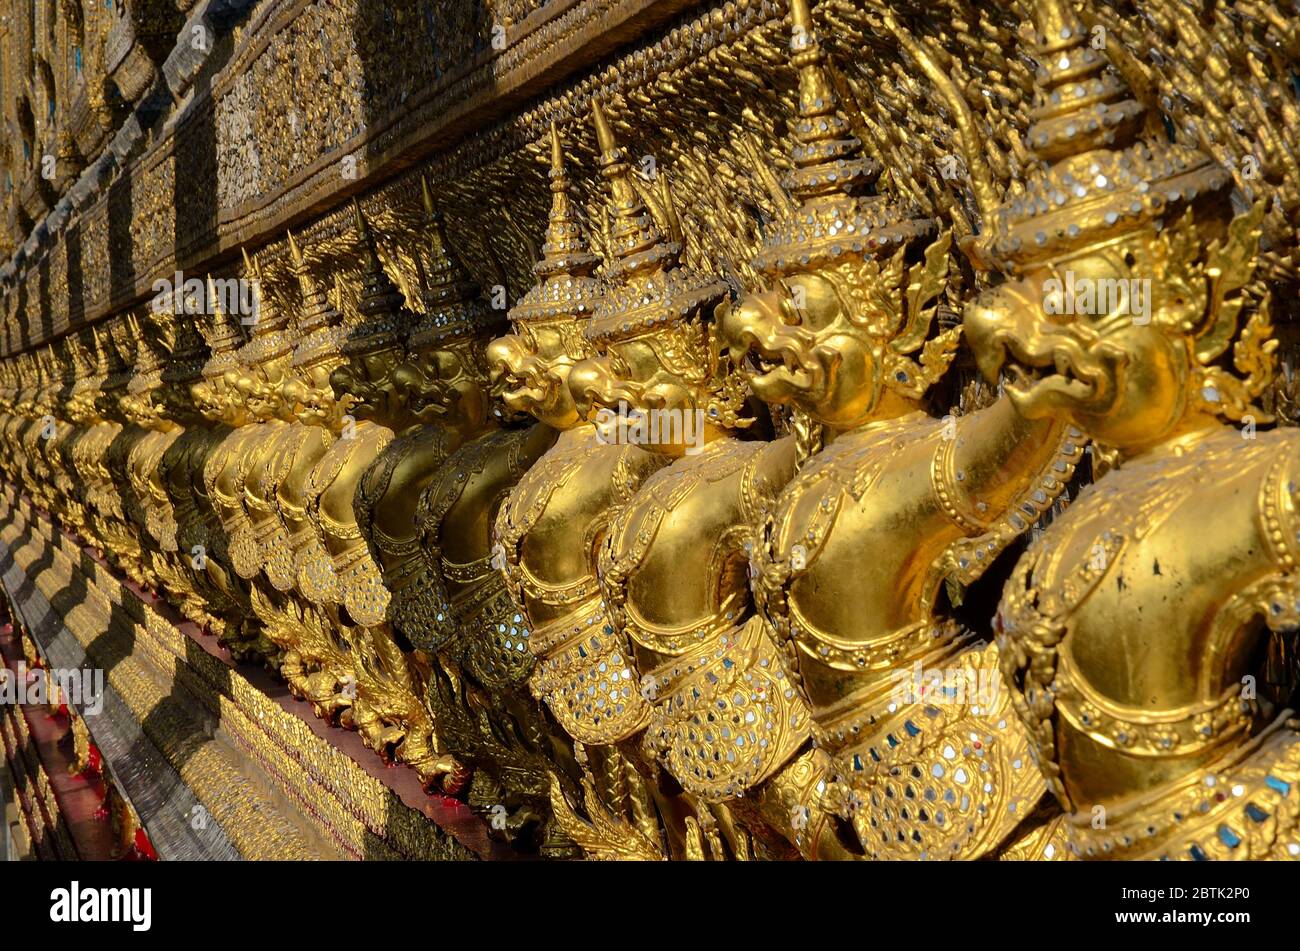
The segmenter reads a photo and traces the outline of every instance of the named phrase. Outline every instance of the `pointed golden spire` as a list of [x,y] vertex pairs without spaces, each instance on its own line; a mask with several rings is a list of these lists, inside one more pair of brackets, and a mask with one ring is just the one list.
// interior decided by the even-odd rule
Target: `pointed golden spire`
[[298,245],[291,231],[286,231],[291,256],[292,266],[296,276],[302,277],[306,269],[304,258]]
[[564,165],[564,158],[562,144],[559,133],[558,125],[553,119],[549,127],[550,134],[549,138],[551,147],[551,176],[563,175]]
[[240,247],[244,264],[246,279],[251,281],[255,298],[254,311],[255,317],[251,333],[254,338],[264,336],[283,329],[288,325],[290,316],[287,312],[278,313],[265,289],[259,255],[255,254],[250,258],[245,247]]
[[202,368],[201,375],[205,378],[219,377],[238,363],[237,354],[244,342],[244,336],[237,321],[223,309],[213,276],[209,273],[207,277],[207,291],[210,302],[211,324],[205,324],[205,334],[209,348],[209,356]]
[[84,379],[90,371],[90,365],[87,353],[83,345],[82,338],[79,333],[69,334],[65,339],[74,379]]
[[92,325],[96,335],[100,339],[104,355],[105,369],[110,380],[120,382],[128,364],[123,340],[124,336],[123,321],[113,320]]
[[534,273],[541,279],[509,313],[509,319],[517,324],[535,321],[586,318],[593,313],[602,293],[599,282],[591,276],[599,259],[587,250],[579,223],[572,209],[569,194],[569,185],[558,127],[552,122],[550,133],[551,151],[550,185],[552,200],[542,257],[534,266]]
[[[610,250],[614,260],[607,262],[607,287],[594,317],[584,329],[585,338],[595,347],[650,333],[665,326],[698,321],[728,294],[726,286],[717,278],[678,264],[681,246],[666,239],[638,196],[623,150],[618,146],[599,100],[593,100],[592,110],[600,151],[601,174],[609,184],[611,209]],[[664,193],[671,202],[671,192]]]
[[299,334],[307,334],[326,323],[337,323],[341,318],[330,303],[326,292],[317,282],[306,265],[304,256],[292,232],[286,232],[292,263],[291,268],[298,281],[302,300],[301,313],[298,324]]
[[206,277],[207,291],[211,321],[204,325],[205,335],[212,355],[236,350],[243,343],[243,335],[234,316],[228,313],[222,305],[221,295],[212,274],[208,273]]
[[978,265],[1013,271],[1038,261],[1067,259],[1075,251],[1162,220],[1176,222],[1191,203],[1202,204],[1216,196],[1225,200],[1219,210],[1223,212],[1233,182],[1228,172],[1197,149],[1141,134],[1145,109],[1116,70],[1110,70],[1107,56],[1089,45],[1088,35],[1067,0],[1037,0],[1034,9],[1036,29],[1034,56],[1040,65],[1035,75],[1035,101],[1026,142],[1043,164],[1028,173],[1023,192],[1007,199],[972,247]]
[[794,201],[765,231],[764,241],[753,263],[758,270],[771,274],[785,274],[877,254],[893,254],[911,241],[932,236],[937,228],[931,219],[919,217],[913,209],[896,206],[875,194],[874,184],[880,173],[880,163],[864,154],[862,144],[851,132],[827,72],[827,59],[815,31],[807,0],[791,0],[791,60],[799,79],[797,112],[789,125],[794,142],[791,152],[792,169],[783,182]]
[[550,186],[552,201],[543,249],[543,258],[534,266],[534,272],[540,276],[561,273],[589,275],[598,263],[598,259],[588,251],[570,201],[569,184],[558,127],[552,122],[550,131],[551,151]]
[[81,398],[83,394],[98,390],[103,380],[101,357],[96,336],[91,326],[85,326],[69,337],[72,357],[76,371],[76,378],[69,395]]
[[487,308],[481,297],[479,285],[471,277],[448,238],[443,217],[436,205],[427,177],[422,176],[422,198],[427,218],[430,240],[428,256],[423,266],[425,276],[423,294],[425,313],[410,333],[409,346],[414,349],[429,348],[449,339],[498,330],[504,319],[504,311]]
[[794,167],[787,180],[787,188],[797,201],[806,201],[820,196],[851,191],[874,183],[882,170],[878,162],[862,154],[862,144],[853,134],[848,122],[839,110],[839,102],[826,71],[826,58],[816,34],[807,0],[790,0],[792,62],[799,75],[798,117],[794,123],[793,134],[797,144],[792,153]]
[[385,315],[393,315],[405,305],[403,296],[387,275],[380,260],[376,244],[358,199],[353,198],[354,225],[360,239],[364,266],[363,286],[358,309],[363,318]]
[[289,231],[288,240],[294,274],[298,280],[302,299],[300,316],[297,327],[299,342],[295,348],[292,362],[294,366],[301,366],[340,354],[342,314],[330,301],[327,292],[312,276],[294,236]]
[[646,209],[632,181],[632,172],[623,150],[618,145],[599,99],[592,99],[592,113],[600,154],[600,170],[609,187],[611,220],[610,234],[611,252],[616,260],[609,262],[611,275],[626,268],[637,268],[667,260],[675,261],[681,249],[667,241]]
[[422,206],[428,216],[435,214],[435,205],[429,180],[427,174],[420,174]]
[[345,355],[376,351],[396,344],[407,334],[417,318],[406,308],[404,297],[384,271],[374,238],[359,201],[354,199],[353,205],[355,226],[361,241],[364,268],[363,285],[358,308],[362,318],[350,331],[342,348]]
[[65,335],[57,339],[51,347],[61,382],[74,378],[75,372],[75,365],[72,358],[71,345],[71,338]]
[[134,372],[127,386],[128,393],[137,396],[150,393],[157,389],[167,355],[167,348],[164,340],[165,326],[159,318],[164,315],[153,315],[155,319],[142,322],[138,313],[128,312],[125,317],[128,331],[136,342]]
[[84,349],[91,367],[91,372],[98,375],[105,373],[105,357],[104,348],[94,325],[87,325],[81,332]]
[[377,263],[378,258],[373,236],[370,231],[368,223],[364,215],[359,199],[354,196],[352,202],[354,217],[354,225],[362,242],[364,252],[372,262]]
[[1143,123],[1146,108],[1135,100],[1125,80],[1115,71],[1109,70],[1107,57],[1090,46],[1089,35],[1066,0],[1038,0],[1034,9],[1037,45],[1033,55],[1040,65],[1035,76],[1035,100],[1027,144],[1044,162],[1054,162],[1099,148],[1121,149],[1134,143]]
[[198,314],[176,315],[168,319],[167,364],[163,374],[163,380],[172,384],[185,384],[198,379],[208,351],[207,334],[209,319],[205,313],[211,305],[213,296],[205,286],[199,293],[196,302]]
[[447,237],[444,217],[435,202],[427,175],[421,175],[423,207],[425,211],[430,240],[429,259],[426,263],[431,292],[442,289],[462,295],[477,296],[478,287]]
[[127,312],[125,317],[128,330],[136,342],[136,374],[141,375],[153,372],[161,367],[165,354],[165,348],[161,339],[162,326],[160,322],[155,320],[142,324],[137,313]]

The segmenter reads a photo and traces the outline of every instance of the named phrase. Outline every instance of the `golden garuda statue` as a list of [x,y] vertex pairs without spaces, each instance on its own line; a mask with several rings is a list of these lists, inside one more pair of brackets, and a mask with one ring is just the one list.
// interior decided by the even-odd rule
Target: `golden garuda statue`
[[[978,258],[1008,271],[1008,282],[969,305],[966,317],[973,350],[985,375],[1006,374],[1006,393],[1023,419],[1068,419],[1104,449],[1113,466],[1045,530],[1011,573],[995,623],[1006,685],[1044,776],[1067,816],[1068,847],[1080,858],[1279,858],[1295,856],[1300,743],[1283,703],[1294,681],[1269,677],[1264,657],[1293,651],[1300,601],[1294,471],[1300,444],[1293,429],[1256,431],[1270,419],[1257,403],[1277,368],[1267,296],[1248,305],[1244,292],[1256,269],[1263,207],[1233,208],[1231,174],[1202,152],[1150,133],[1145,108],[1104,56],[1090,47],[1080,20],[1063,0],[1044,0],[1035,11],[1037,91],[1027,142],[1041,162],[1020,196],[1000,206],[977,245]],[[1101,293],[1118,285],[1128,294]]]

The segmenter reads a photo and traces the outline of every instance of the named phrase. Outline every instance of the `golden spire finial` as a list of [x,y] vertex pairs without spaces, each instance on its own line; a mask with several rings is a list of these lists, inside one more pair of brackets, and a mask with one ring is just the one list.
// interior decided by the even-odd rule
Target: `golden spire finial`
[[553,120],[550,125],[551,162],[552,172],[558,169],[562,170],[564,165],[562,144],[559,133],[558,124]]
[[94,325],[88,325],[81,330],[82,343],[93,373],[101,375],[104,371],[105,358],[104,350]]
[[329,303],[327,293],[319,286],[306,265],[305,258],[293,234],[289,231],[287,237],[291,259],[291,270],[298,279],[302,301],[302,314],[299,320],[299,331],[305,333],[325,323],[338,323],[338,313]]
[[985,223],[984,231],[970,249],[978,265],[1014,271],[1040,261],[1058,260],[1117,235],[1149,227],[1156,221],[1175,222],[1190,204],[1212,204],[1232,188],[1232,177],[1196,148],[1141,134],[1145,109],[1103,53],[1090,47],[1088,35],[1066,0],[1039,0],[1035,5],[1035,99],[1026,143],[1043,164],[1028,171],[1022,192],[1010,196]]
[[128,330],[136,341],[135,362],[135,376],[131,384],[137,387],[143,385],[144,378],[160,370],[166,357],[166,348],[161,336],[165,333],[164,319],[167,315],[155,315],[155,319],[142,323],[137,313],[128,311],[125,317]]
[[85,381],[91,369],[87,354],[83,348],[81,340],[78,334],[71,334],[65,337],[70,367],[70,375],[74,383]]
[[211,350],[206,319],[201,316],[197,319],[175,319],[168,322],[167,330],[168,338],[165,344],[167,351],[166,362],[162,375],[162,381],[174,386],[185,386],[198,380]]
[[250,274],[255,294],[255,305],[252,335],[255,337],[267,335],[286,326],[289,319],[288,311],[280,315],[271,305],[265,290],[259,254],[255,253],[250,257],[246,248],[240,247],[246,274]]
[[93,329],[104,344],[104,352],[106,371],[111,382],[106,382],[106,386],[122,382],[128,366],[127,351],[129,338],[125,331],[124,321],[109,321],[94,325]]
[[302,301],[302,312],[298,325],[300,333],[307,333],[324,323],[337,323],[338,314],[329,303],[327,295],[319,286],[307,268],[303,254],[292,232],[287,231],[287,238],[291,259],[291,270],[298,279]]
[[204,335],[207,340],[211,353],[215,355],[236,350],[242,343],[242,336],[235,321],[222,305],[221,296],[212,275],[208,273],[206,277],[207,291],[212,320]]
[[839,101],[825,69],[826,57],[815,32],[807,0],[792,0],[790,9],[791,25],[791,63],[799,74],[798,116],[792,129],[796,144],[792,154],[794,167],[787,180],[787,188],[797,201],[806,201],[824,195],[846,192],[873,183],[880,173],[880,164],[862,154],[862,143],[853,134],[848,122],[839,110]]
[[314,279],[306,265],[304,257],[292,233],[288,231],[287,235],[292,261],[292,268],[298,279],[302,298],[301,313],[297,327],[300,339],[294,351],[292,362],[293,366],[301,366],[316,362],[326,357],[338,355],[341,342],[340,328],[343,322],[343,315],[330,301],[327,293]]
[[406,307],[404,297],[385,272],[378,254],[377,245],[359,201],[354,198],[353,205],[355,225],[362,242],[364,265],[363,283],[358,309],[362,319],[352,328],[342,346],[342,351],[346,356],[377,351],[400,343],[416,319]]
[[427,174],[422,174],[420,179],[421,181],[421,187],[422,205],[427,215],[431,217],[436,214],[436,208],[433,197],[431,187]]
[[591,322],[583,330],[588,341],[595,347],[644,334],[669,326],[698,320],[726,295],[727,287],[715,278],[678,264],[682,245],[667,240],[643,204],[631,178],[631,170],[614,137],[600,101],[593,99],[592,110],[600,151],[601,175],[609,182],[612,211],[609,241],[612,260],[607,261],[607,289]]
[[211,272],[207,272],[205,282],[205,287],[207,295],[208,305],[214,319],[214,323],[221,323],[225,321],[227,315],[221,305],[220,296],[218,292]]
[[352,203],[354,216],[354,225],[360,239],[365,267],[365,277],[368,285],[374,279],[388,280],[380,261],[376,244],[361,206],[359,199],[354,196]]
[[794,141],[791,152],[793,167],[783,183],[795,203],[770,224],[753,265],[761,272],[781,274],[879,254],[893,254],[912,241],[934,235],[935,222],[917,217],[912,209],[895,206],[873,192],[881,167],[877,161],[863,154],[862,142],[853,135],[826,72],[826,58],[815,33],[807,0],[793,0],[791,7],[791,62],[799,76],[798,105],[789,127]]
[[423,294],[425,313],[409,333],[409,346],[414,349],[424,349],[437,346],[448,340],[496,330],[505,317],[502,311],[484,306],[478,285],[462,262],[448,238],[443,215],[435,203],[429,181],[422,174],[422,200],[427,217],[430,241],[427,259],[421,268],[425,276]]
[[601,174],[609,184],[612,217],[610,233],[611,252],[615,260],[609,262],[611,275],[623,270],[633,270],[667,261],[674,261],[681,248],[668,242],[646,209],[631,179],[632,172],[624,152],[618,145],[600,100],[592,99],[592,113],[600,154]]
[[541,279],[509,313],[509,319],[517,324],[538,321],[563,319],[574,320],[591,315],[602,294],[599,282],[591,276],[598,262],[597,257],[589,252],[584,241],[580,225],[573,211],[569,196],[569,185],[558,127],[552,122],[550,133],[551,149],[550,185],[552,201],[541,260],[534,265],[534,273]]
[[287,235],[288,243],[291,255],[291,260],[295,271],[300,272],[305,269],[305,263],[300,249],[291,231],[287,231]]
[[436,205],[427,176],[421,175],[422,199],[431,239],[429,261],[430,292],[436,295],[440,288],[469,287],[474,289],[464,292],[476,297],[479,289],[448,239],[444,215]]
[[541,277],[559,273],[574,275],[590,275],[599,260],[588,251],[570,201],[569,185],[558,127],[553,122],[550,130],[551,148],[550,189],[553,197],[543,248],[543,258],[534,266],[534,273]]
[[1055,162],[1099,148],[1121,149],[1133,143],[1140,132],[1146,108],[1135,100],[1127,84],[1116,71],[1108,70],[1108,58],[1088,44],[1088,34],[1066,0],[1039,0],[1033,8],[1037,35],[1034,55],[1039,64],[1035,77],[1035,100],[1027,144],[1043,162]]
[[220,376],[237,364],[237,352],[245,341],[236,321],[222,307],[213,276],[209,273],[207,277],[207,292],[211,304],[212,322],[206,329],[204,333],[209,349],[209,356],[201,370],[201,375],[206,378]]
[[405,302],[401,293],[388,276],[379,257],[377,245],[359,201],[355,196],[353,200],[354,223],[361,242],[364,264],[363,283],[358,309],[363,318],[382,317],[393,319],[403,307]]
[[368,223],[365,218],[358,198],[355,195],[352,200],[352,205],[354,216],[354,224],[364,244],[373,251],[373,239],[368,227]]

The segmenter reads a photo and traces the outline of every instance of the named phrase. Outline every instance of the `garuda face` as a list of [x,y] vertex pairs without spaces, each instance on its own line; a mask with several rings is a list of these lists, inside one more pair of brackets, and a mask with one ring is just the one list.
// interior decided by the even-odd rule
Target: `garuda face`
[[592,356],[581,362],[570,374],[570,389],[579,411],[589,419],[599,408],[622,409],[629,413],[657,410],[694,410],[697,402],[693,387],[681,368],[674,368],[668,352],[669,342],[648,336],[611,344],[604,355]]
[[676,458],[699,444],[701,424],[708,429],[735,424],[736,410],[742,398],[741,380],[715,373],[703,355],[708,352],[707,330],[699,325],[684,323],[647,334],[610,343],[604,355],[588,357],[572,369],[569,378],[569,389],[580,417],[595,420],[600,428],[611,426],[608,414],[629,419],[662,419],[681,423],[650,426],[656,437],[643,444],[645,450]]
[[286,384],[284,394],[287,402],[292,403],[295,420],[305,425],[320,426],[335,432],[341,429],[346,411],[345,405],[337,400],[331,384],[332,373],[338,366],[338,360],[322,360],[311,365],[298,368],[297,375]]
[[397,388],[394,375],[405,356],[400,347],[395,344],[351,354],[347,362],[333,370],[328,379],[336,402],[345,412],[359,419],[371,420],[393,428],[404,428],[405,412],[402,395]]
[[571,371],[586,353],[575,321],[558,321],[549,323],[536,323],[520,328],[518,333],[503,335],[489,345],[487,355],[493,390],[512,411],[528,414],[557,430],[572,429],[581,422],[569,385]]
[[156,379],[142,380],[138,379],[134,391],[123,396],[120,401],[121,409],[129,421],[140,428],[147,429],[157,428],[164,418],[163,407],[160,402],[160,383]]
[[[1145,229],[1116,242],[1028,270],[1020,279],[997,287],[966,306],[965,327],[980,369],[992,381],[1005,371],[1005,389],[1018,411],[1028,419],[1068,418],[1101,443],[1131,455],[1161,443],[1213,414],[1218,394],[1205,385],[1197,338],[1214,335],[1204,281],[1169,273],[1170,244],[1179,239]],[[1191,229],[1190,221],[1175,227]]]
[[255,419],[267,420],[276,419],[290,421],[294,419],[294,405],[286,396],[286,385],[289,379],[288,370],[288,357],[284,356],[246,368],[233,379],[234,388],[247,407],[249,414]]
[[404,397],[407,409],[417,423],[426,425],[437,424],[467,434],[477,433],[486,422],[489,406],[489,397],[484,385],[485,375],[476,354],[482,347],[482,342],[475,337],[439,345],[437,349],[429,348],[415,349],[394,373],[395,386]]
[[224,423],[234,426],[241,425],[245,420],[242,402],[234,399],[233,378],[227,380],[227,374],[220,374],[194,383],[190,388],[190,397],[204,418],[214,423]]
[[732,353],[745,355],[742,368],[755,395],[764,402],[800,408],[815,420],[839,428],[849,428],[872,414],[880,393],[873,342],[856,320],[845,296],[832,278],[816,273],[793,273],[776,281],[771,289],[747,295],[731,307],[725,303],[718,309],[722,333]]
[[164,418],[185,426],[200,425],[204,420],[204,416],[192,398],[192,387],[180,380],[163,386],[157,391],[154,401]]

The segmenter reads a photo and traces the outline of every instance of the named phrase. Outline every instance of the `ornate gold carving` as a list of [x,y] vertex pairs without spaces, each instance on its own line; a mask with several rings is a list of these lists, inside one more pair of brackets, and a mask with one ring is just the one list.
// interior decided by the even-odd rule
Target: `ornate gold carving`
[[[1100,171],[1050,213],[1074,225],[1033,247],[1016,239],[1036,215],[1031,204],[1006,205],[985,245],[1002,254],[1018,279],[1004,302],[967,313],[977,356],[986,374],[1002,366],[1021,366],[1008,390],[1019,412],[1027,416],[1060,415],[1112,448],[1117,464],[1043,533],[1011,575],[997,620],[1006,681],[1053,791],[1070,814],[1066,830],[1072,849],[1084,858],[1141,855],[1192,858],[1283,854],[1278,841],[1294,834],[1289,752],[1294,736],[1280,718],[1260,732],[1279,691],[1252,690],[1256,645],[1290,631],[1296,581],[1290,549],[1292,490],[1280,488],[1295,463],[1293,432],[1253,432],[1262,412],[1252,404],[1275,372],[1267,297],[1247,313],[1243,296],[1256,266],[1262,206],[1231,216],[1229,174],[1205,154],[1140,134],[1141,107],[1117,74],[1101,73],[1107,59],[1086,50],[1082,25],[1068,5],[1050,0],[1038,4],[1036,36],[1040,91],[1028,142],[1046,165],[1028,183],[1030,197]],[[1053,315],[1060,298],[1030,290],[1057,274],[1076,269],[1091,279],[1142,279],[1152,288],[1145,319],[1111,306],[1063,320]],[[1163,631],[1137,674],[1124,676],[1124,651],[1150,625]],[[1250,799],[1242,813],[1229,798],[1196,807],[1197,792],[1220,785]],[[1173,585],[1179,589],[1177,607],[1158,609]],[[1109,815],[1101,833],[1089,825],[1098,809]],[[1283,699],[1294,684],[1288,671],[1279,685]],[[1226,422],[1250,419],[1244,433]]]

